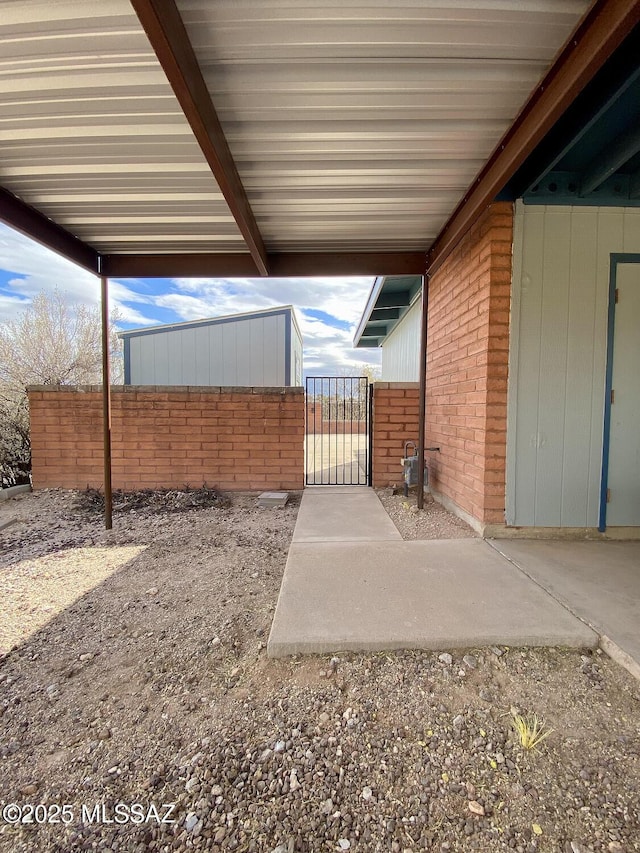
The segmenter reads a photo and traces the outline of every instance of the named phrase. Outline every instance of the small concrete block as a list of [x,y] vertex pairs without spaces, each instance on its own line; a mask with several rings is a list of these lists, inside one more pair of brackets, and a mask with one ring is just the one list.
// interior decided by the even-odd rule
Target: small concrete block
[[288,500],[289,496],[288,492],[264,492],[259,495],[258,502],[258,507],[270,508],[274,507],[278,507],[280,508],[285,506]]

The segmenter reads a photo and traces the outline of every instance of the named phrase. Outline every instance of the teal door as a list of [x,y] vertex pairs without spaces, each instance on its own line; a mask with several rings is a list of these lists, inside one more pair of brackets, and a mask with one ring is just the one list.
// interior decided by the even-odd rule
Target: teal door
[[616,274],[616,294],[613,342],[613,359],[611,379],[610,425],[608,479],[608,499],[606,507],[606,526],[640,526],[640,263],[618,263]]

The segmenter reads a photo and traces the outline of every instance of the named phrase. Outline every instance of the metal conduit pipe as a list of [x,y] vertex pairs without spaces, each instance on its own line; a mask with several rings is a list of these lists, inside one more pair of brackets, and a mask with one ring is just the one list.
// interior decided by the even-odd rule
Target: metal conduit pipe
[[429,274],[423,274],[421,293],[422,302],[421,323],[420,356],[419,387],[418,451],[418,472],[417,495],[417,507],[422,510],[424,503],[424,484],[425,450],[426,404],[426,361],[427,339]]

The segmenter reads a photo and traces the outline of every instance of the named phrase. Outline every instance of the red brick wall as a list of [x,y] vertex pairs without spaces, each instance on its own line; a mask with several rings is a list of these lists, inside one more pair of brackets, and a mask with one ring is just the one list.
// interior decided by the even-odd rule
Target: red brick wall
[[[304,477],[304,394],[302,389],[141,387],[115,387],[112,392],[112,441],[113,487],[124,489],[199,486],[205,484],[227,490],[302,489]],[[34,488],[60,487],[71,488],[99,487],[103,485],[102,400],[99,386],[76,388],[40,386],[29,389]]]
[[427,366],[427,445],[440,446],[441,453],[426,453],[431,487],[482,523],[504,523],[505,488],[506,420],[513,212],[511,203],[495,203],[489,207],[430,281]]
[[307,429],[310,433],[315,431],[322,432],[322,403],[318,402],[312,403],[307,400],[306,407]]
[[332,420],[323,420],[322,404],[317,402],[312,404],[308,402],[306,407],[307,427],[308,434],[329,435],[356,434],[365,434],[367,431],[367,423],[363,420],[343,420],[337,417]]
[[404,441],[418,441],[418,423],[419,389],[418,383],[401,383],[375,382],[373,388],[373,434],[372,441],[373,487],[382,487],[403,483],[403,468],[400,461],[404,454]]

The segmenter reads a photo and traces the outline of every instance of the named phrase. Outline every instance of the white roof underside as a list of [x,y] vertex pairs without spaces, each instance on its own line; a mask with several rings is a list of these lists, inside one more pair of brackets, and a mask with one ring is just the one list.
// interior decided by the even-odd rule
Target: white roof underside
[[[589,0],[343,0],[178,0],[178,4],[268,251],[426,250],[586,9]],[[78,2],[0,0],[0,183],[101,252],[246,251],[245,244],[128,0],[82,0]]]

